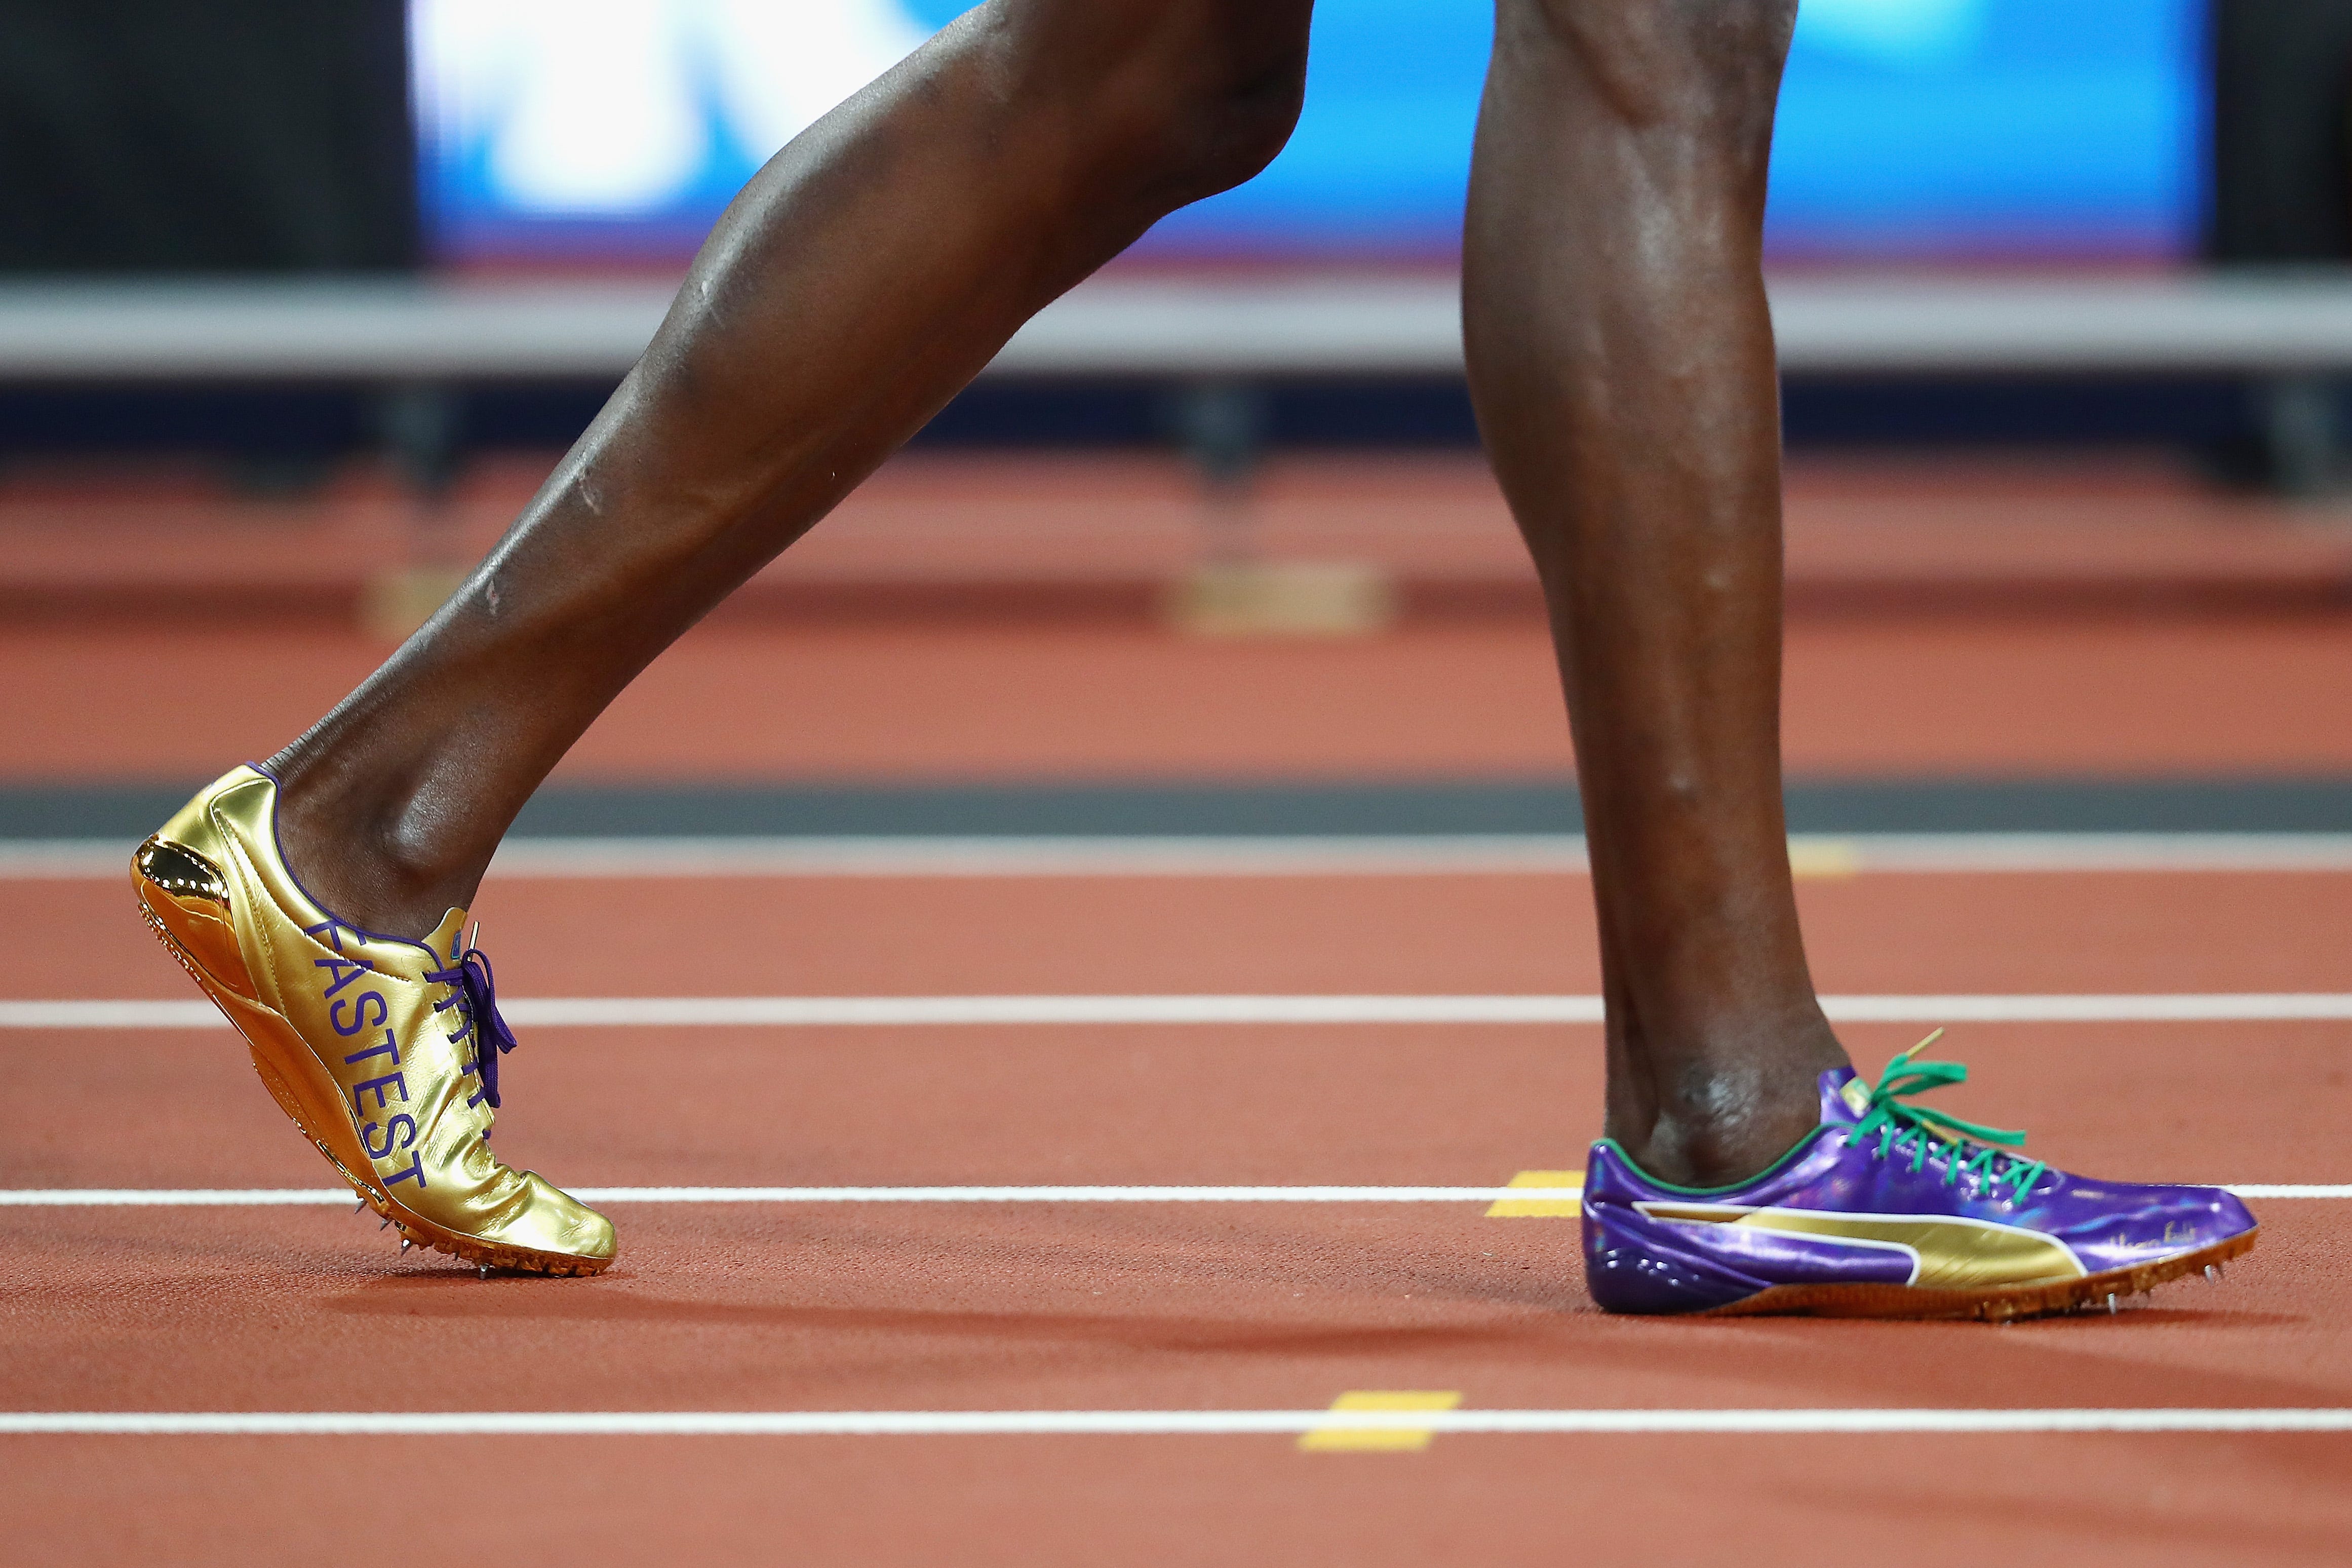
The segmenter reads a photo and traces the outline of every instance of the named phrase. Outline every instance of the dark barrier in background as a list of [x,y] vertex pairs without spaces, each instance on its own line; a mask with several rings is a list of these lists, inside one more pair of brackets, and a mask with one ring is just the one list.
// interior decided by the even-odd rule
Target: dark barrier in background
[[[2340,266],[2352,259],[2352,0],[2211,0],[2209,47],[2211,81],[2210,201],[2205,252],[2209,260],[2234,268]],[[2344,488],[2352,437],[2352,390],[2331,377],[2292,375],[2250,387],[2247,435],[2217,438],[2204,447],[2216,477],[2290,493],[2320,495]]]
[[2338,261],[2352,259],[2352,0],[2215,0],[2212,28],[2213,112],[2212,205],[2208,250],[2213,260],[2233,263]]
[[418,264],[419,242],[402,0],[0,0],[0,272],[243,272],[404,269]]

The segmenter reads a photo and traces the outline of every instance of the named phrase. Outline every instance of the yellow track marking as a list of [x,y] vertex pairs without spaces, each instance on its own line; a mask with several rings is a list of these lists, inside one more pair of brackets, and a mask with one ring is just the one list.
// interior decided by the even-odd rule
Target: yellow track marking
[[1850,841],[1832,839],[1792,839],[1790,846],[1790,859],[1792,875],[1798,879],[1836,879],[1855,877],[1863,868],[1863,857],[1858,847]]
[[1507,1184],[1511,1188],[1561,1190],[1567,1195],[1552,1198],[1503,1199],[1494,1202],[1486,1211],[1486,1217],[1577,1217],[1580,1214],[1584,1173],[1580,1170],[1534,1170],[1518,1173]]
[[[1367,1429],[1340,1426],[1308,1430],[1297,1440],[1301,1451],[1419,1451],[1428,1447],[1433,1435],[1431,1430],[1402,1427]],[[1450,1411],[1459,1407],[1463,1399],[1459,1391],[1394,1391],[1372,1390],[1343,1393],[1329,1406],[1333,1412],[1420,1412]]]

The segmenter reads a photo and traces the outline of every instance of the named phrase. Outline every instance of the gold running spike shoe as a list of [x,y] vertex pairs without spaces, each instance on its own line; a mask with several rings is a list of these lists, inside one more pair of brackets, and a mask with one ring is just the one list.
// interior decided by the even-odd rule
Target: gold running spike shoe
[[202,792],[134,853],[131,879],[145,916],[175,957],[248,1041],[255,1067],[279,1105],[368,1204],[409,1241],[455,1255],[480,1267],[583,1276],[604,1270],[616,1253],[609,1221],[533,1173],[504,1166],[488,1148],[499,1057],[515,1040],[498,1014],[488,962],[463,940],[464,911],[452,908],[426,944],[359,930],[320,908],[302,888],[279,853],[275,823],[277,781],[258,769],[241,765]]

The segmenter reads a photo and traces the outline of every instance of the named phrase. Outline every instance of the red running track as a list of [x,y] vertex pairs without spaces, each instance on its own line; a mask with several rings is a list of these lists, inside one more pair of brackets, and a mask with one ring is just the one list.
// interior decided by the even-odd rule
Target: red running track
[[[2341,1201],[2266,1204],[2264,1245],[2221,1287],[2176,1286],[2121,1315],[2013,1326],[1612,1321],[1582,1297],[1571,1220],[1486,1218],[1477,1205],[624,1205],[622,1262],[596,1281],[481,1280],[439,1258],[401,1260],[372,1223],[338,1209],[0,1208],[0,1410],[1303,1409],[1355,1388],[1452,1390],[1471,1408],[2352,1406],[2352,1233]],[[2339,1563],[2352,1532],[2352,1435],[1438,1437],[1423,1453],[1302,1454],[1286,1437],[0,1437],[0,1495],[14,1561],[236,1563],[385,1550],[844,1563],[1817,1561],[1823,1552],[2146,1555],[2189,1563]],[[1598,1032],[1586,1026],[536,1029],[509,1066],[501,1151],[573,1184],[1499,1184],[1517,1170],[1575,1165],[1597,1117]],[[483,900],[503,988],[514,995],[1591,990],[1590,915],[1571,878],[506,882]],[[1823,987],[1883,992],[2350,990],[2343,948],[2352,876],[1864,876],[1802,889]],[[2344,1024],[1971,1025],[1947,1043],[1979,1072],[1952,1109],[2032,1131],[2037,1153],[2111,1174],[2278,1183],[2352,1183]],[[254,1082],[232,1036],[197,1031],[1,1031],[0,1185],[318,1187],[329,1179]],[[19,883],[0,921],[15,996],[187,995],[110,883]],[[1912,1034],[1874,1025],[1845,1031],[1868,1068]]]

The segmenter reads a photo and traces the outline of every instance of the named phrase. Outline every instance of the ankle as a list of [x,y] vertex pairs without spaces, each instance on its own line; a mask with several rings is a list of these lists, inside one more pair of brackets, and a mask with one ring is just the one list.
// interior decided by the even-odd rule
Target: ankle
[[1759,1109],[1740,1117],[1703,1120],[1662,1117],[1635,1137],[1613,1131],[1610,1135],[1644,1173],[1672,1185],[1706,1189],[1738,1184],[1768,1170],[1820,1123],[1817,1106],[1809,1093],[1804,1104]]
[[414,941],[432,933],[450,908],[470,905],[488,859],[450,843],[430,806],[417,793],[376,775],[356,789],[351,776],[337,770],[292,764],[283,753],[270,764],[279,779],[277,829],[280,852],[306,889],[331,913],[362,927]]
[[1672,1184],[1696,1187],[1727,1186],[1750,1179],[1780,1160],[1820,1123],[1819,1076],[1824,1071],[1849,1064],[1842,1047],[1825,1025],[1796,1031],[1767,1048],[1749,1041],[1712,1059],[1706,1056],[1628,1093],[1613,1066],[1606,1131],[1646,1173]]

